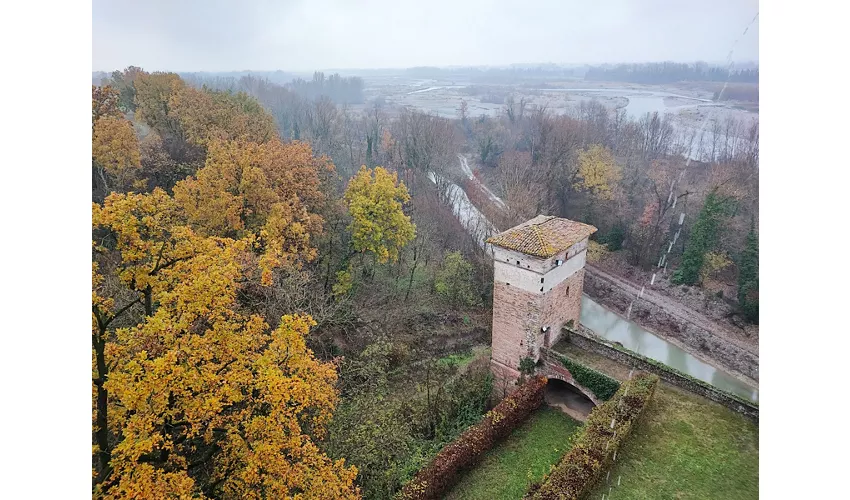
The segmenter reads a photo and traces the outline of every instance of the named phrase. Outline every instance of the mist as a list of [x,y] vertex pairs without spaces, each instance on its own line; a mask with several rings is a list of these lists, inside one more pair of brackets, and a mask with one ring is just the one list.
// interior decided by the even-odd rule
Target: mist
[[153,0],[142,2],[95,0],[93,4],[93,70],[109,71],[136,64],[148,70],[185,71],[270,70],[310,71],[317,69],[394,68],[421,66],[502,65],[517,63],[595,64],[658,61],[698,62],[723,62],[734,46],[734,61],[758,61],[758,21],[751,23],[758,10],[758,1],[725,0],[706,2],[665,0],[592,2],[568,0],[521,2],[448,1],[400,2],[389,0],[346,1],[342,0],[225,2],[221,0],[172,2]]

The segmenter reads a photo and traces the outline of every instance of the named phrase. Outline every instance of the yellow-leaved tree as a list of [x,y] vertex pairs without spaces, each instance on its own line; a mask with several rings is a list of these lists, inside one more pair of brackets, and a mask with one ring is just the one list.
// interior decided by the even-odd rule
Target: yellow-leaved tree
[[285,315],[273,331],[260,316],[242,312],[235,298],[246,266],[250,266],[247,241],[199,234],[186,224],[178,204],[159,188],[149,194],[111,194],[102,205],[93,204],[93,231],[94,251],[92,309],[93,383],[93,496],[97,498],[297,498],[314,499],[356,498],[360,495],[353,483],[357,471],[340,460],[334,462],[321,452],[315,442],[323,438],[337,400],[335,365],[318,361],[304,343],[313,321],[309,316]]
[[350,180],[344,196],[352,221],[349,228],[352,234],[352,242],[355,250],[359,252],[372,252],[380,263],[397,261],[402,248],[415,237],[415,226],[409,217],[403,213],[403,204],[409,201],[410,197],[404,183],[399,181],[396,172],[391,173],[379,166],[372,170],[363,165],[359,172]]
[[287,264],[294,264],[315,259],[316,251],[312,244],[312,238],[321,233],[323,219],[316,212],[325,199],[320,189],[321,175],[333,170],[333,165],[324,160],[314,158],[309,145],[302,143],[283,143],[277,139],[261,144],[237,141],[210,141],[205,165],[197,174],[177,183],[174,188],[174,199],[193,228],[202,234],[245,239],[258,251],[260,258],[261,281],[265,286],[272,283],[273,270]]
[[612,153],[602,145],[593,145],[579,152],[578,161],[577,182],[573,185],[576,189],[588,191],[596,198],[600,200],[609,200],[613,199],[615,186],[622,176],[621,170],[617,165]]
[[122,192],[127,184],[135,178],[141,167],[139,143],[131,122],[122,117],[102,116],[93,123],[92,156],[96,167],[100,169],[100,173],[107,191],[111,190],[104,175],[104,170],[114,181],[112,187]]
[[241,139],[253,142],[262,143],[278,136],[277,129],[273,119],[260,105],[256,100],[241,92],[235,94],[205,89],[201,90],[190,87],[184,87],[169,98],[169,113],[179,121],[186,140],[195,145],[204,146],[215,140],[232,140]]

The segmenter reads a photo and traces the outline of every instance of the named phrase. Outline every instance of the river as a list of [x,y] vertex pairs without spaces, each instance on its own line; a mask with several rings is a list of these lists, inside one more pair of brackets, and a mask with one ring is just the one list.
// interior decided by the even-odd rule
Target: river
[[736,378],[702,361],[674,345],[667,342],[636,324],[625,319],[592,300],[587,295],[583,295],[580,323],[609,341],[621,343],[626,348],[658,361],[718,388],[754,402],[758,402],[758,391]]
[[[625,347],[657,361],[661,362],[691,376],[708,383],[718,388],[754,402],[758,402],[758,389],[751,387],[733,376],[700,360],[674,345],[600,305],[583,294],[580,323],[607,340],[619,342]],[[461,187],[453,183],[447,183],[447,195],[452,202],[454,215],[485,251],[491,252],[484,240],[497,231],[481,212],[471,202]],[[461,170],[465,172],[468,168],[464,157],[460,156]],[[429,177],[436,184],[436,177],[433,173]]]

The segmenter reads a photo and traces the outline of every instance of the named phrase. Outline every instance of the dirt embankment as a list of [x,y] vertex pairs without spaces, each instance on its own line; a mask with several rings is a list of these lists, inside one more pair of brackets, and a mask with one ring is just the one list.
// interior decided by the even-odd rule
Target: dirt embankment
[[592,265],[586,265],[584,292],[597,301],[618,313],[626,315],[631,304],[632,309],[630,319],[641,326],[691,353],[724,369],[750,383],[759,381],[758,347],[736,340],[733,334],[700,313],[666,296],[645,288],[641,294],[641,287],[624,279],[606,272]]

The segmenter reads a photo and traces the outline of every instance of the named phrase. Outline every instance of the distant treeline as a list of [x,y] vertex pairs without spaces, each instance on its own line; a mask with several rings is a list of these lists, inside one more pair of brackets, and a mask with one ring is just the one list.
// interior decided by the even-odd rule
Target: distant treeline
[[658,84],[686,81],[699,81],[722,82],[728,81],[742,83],[759,83],[759,72],[758,67],[728,71],[725,67],[710,66],[706,63],[697,63],[693,64],[665,62],[663,63],[624,64],[612,66],[596,66],[589,68],[585,76],[587,80]]
[[540,65],[519,65],[503,68],[460,67],[456,68],[418,67],[409,68],[404,71],[406,75],[415,78],[424,78],[446,80],[497,83],[516,83],[533,79],[560,78],[580,78],[584,71],[584,67],[568,67],[551,64],[542,64]]
[[300,96],[310,100],[314,100],[322,96],[326,96],[336,103],[341,104],[354,104],[363,102],[363,79],[359,77],[342,77],[338,74],[333,74],[326,78],[323,72],[315,72],[311,81],[298,78],[292,81],[287,86]]
[[237,71],[215,72],[205,72],[177,73],[185,80],[199,79],[230,78],[235,80],[243,77],[250,76],[264,79],[273,83],[281,85],[288,83],[295,79],[297,75],[280,70],[274,71]]
[[221,76],[209,74],[195,74],[181,75],[188,84],[197,87],[205,86],[217,90],[244,91],[259,98],[254,91],[256,84],[266,87],[271,84],[281,90],[286,89],[301,98],[310,101],[314,101],[322,97],[326,97],[336,104],[355,104],[363,102],[363,80],[359,77],[341,77],[338,73],[327,77],[321,72],[315,72],[312,80],[308,81],[301,78],[296,78],[284,85],[265,77],[251,74],[243,75],[239,78],[232,76]]

